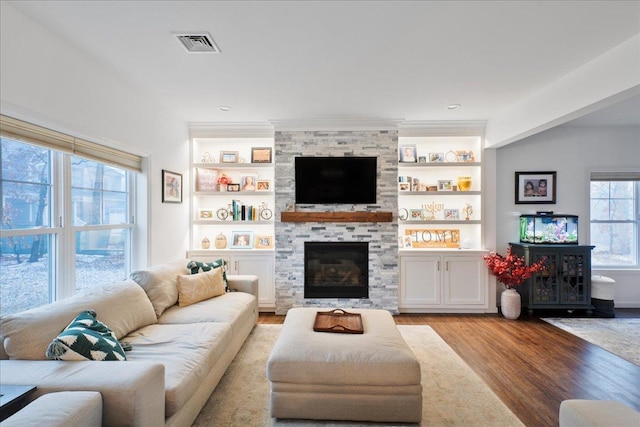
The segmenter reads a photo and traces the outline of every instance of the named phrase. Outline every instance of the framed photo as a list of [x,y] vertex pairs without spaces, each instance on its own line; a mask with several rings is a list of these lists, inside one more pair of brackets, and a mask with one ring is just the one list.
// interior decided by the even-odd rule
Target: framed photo
[[200,220],[208,220],[213,219],[213,210],[209,209],[200,209],[198,212],[198,216]]
[[255,238],[255,248],[258,249],[268,249],[273,248],[273,236],[263,235],[257,235]]
[[257,175],[246,175],[241,177],[241,191],[256,191],[257,187],[256,186],[257,179]]
[[444,154],[445,153],[429,153],[429,162],[444,162],[445,159]]
[[475,161],[475,157],[472,151],[456,151],[456,162],[473,162]]
[[269,180],[257,180],[256,183],[256,191],[270,191],[271,189],[271,181]]
[[227,191],[230,192],[239,192],[240,190],[240,184],[238,183],[230,183],[232,184],[227,184]]
[[515,172],[515,204],[556,204],[556,171],[550,171],[548,172]]
[[444,219],[447,220],[456,220],[460,219],[459,216],[459,210],[457,209],[444,209]]
[[220,154],[220,163],[237,163],[238,161],[238,151],[221,151]]
[[423,218],[423,210],[421,209],[410,209],[409,214],[409,220],[422,220]]
[[427,163],[427,157],[425,156],[419,156],[418,159],[418,163]]
[[411,183],[409,182],[399,182],[398,185],[398,190],[401,191],[410,191],[411,189]]
[[253,235],[252,231],[232,231],[231,236],[231,243],[230,248],[235,249],[249,249],[253,248]]
[[437,190],[440,191],[452,191],[452,181],[450,180],[438,180],[438,185]]
[[214,169],[200,168],[196,168],[196,191],[216,191],[218,188],[217,180],[218,176],[218,171]]
[[254,147],[251,151],[251,163],[272,163],[272,147]]
[[166,170],[162,170],[162,203],[182,203],[182,174],[171,172]]
[[400,147],[400,162],[407,163],[413,163],[417,162],[416,147],[416,145],[406,145]]

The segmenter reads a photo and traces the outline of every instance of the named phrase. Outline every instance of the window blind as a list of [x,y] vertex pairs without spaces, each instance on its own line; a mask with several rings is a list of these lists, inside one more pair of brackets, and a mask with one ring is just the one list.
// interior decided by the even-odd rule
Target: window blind
[[640,181],[640,171],[616,171],[614,172],[611,171],[607,172],[591,172],[590,177],[590,181]]
[[0,115],[0,137],[12,139],[75,155],[92,160],[138,172],[142,171],[142,157],[119,150],[52,130],[4,115]]

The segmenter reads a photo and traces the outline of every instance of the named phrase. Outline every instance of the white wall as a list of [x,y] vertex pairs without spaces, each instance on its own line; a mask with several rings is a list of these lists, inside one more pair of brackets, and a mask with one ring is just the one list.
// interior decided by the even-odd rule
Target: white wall
[[[538,210],[551,210],[558,213],[575,214],[579,216],[579,244],[589,244],[589,177],[592,170],[640,170],[640,127],[579,127],[561,126],[524,139],[516,143],[497,149],[496,196],[496,223],[501,225],[496,228],[496,245],[498,251],[505,252],[509,242],[518,242],[518,227],[519,215],[523,213],[534,213]],[[514,203],[515,184],[514,171],[557,171],[557,203],[553,205],[518,205]],[[596,272],[615,279],[615,306],[620,307],[640,307],[640,270],[596,270]]]
[[27,17],[5,2],[1,2],[0,17],[0,107],[1,113],[145,156],[149,180],[142,179],[142,200],[148,200],[148,211],[137,221],[149,221],[148,234],[141,237],[149,242],[148,252],[136,254],[134,268],[185,256],[188,240],[188,197],[183,197],[183,204],[161,204],[161,170],[165,169],[184,174],[184,189],[188,191],[188,130],[185,120],[164,108],[124,78]]

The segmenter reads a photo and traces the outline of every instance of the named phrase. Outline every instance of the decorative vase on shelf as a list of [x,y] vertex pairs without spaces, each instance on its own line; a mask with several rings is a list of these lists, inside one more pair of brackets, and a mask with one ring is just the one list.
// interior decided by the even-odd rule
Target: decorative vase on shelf
[[204,237],[201,242],[201,248],[204,249],[209,249],[210,247],[210,242],[208,238],[206,237]]
[[508,288],[502,292],[501,297],[501,310],[504,317],[508,319],[514,320],[518,319],[521,313],[521,297],[517,290],[512,288]]
[[221,232],[216,236],[215,241],[215,245],[216,249],[225,249],[227,246],[227,239],[225,235]]
[[471,189],[472,183],[472,177],[470,176],[461,176],[459,177],[458,178],[458,187],[459,191],[468,191]]

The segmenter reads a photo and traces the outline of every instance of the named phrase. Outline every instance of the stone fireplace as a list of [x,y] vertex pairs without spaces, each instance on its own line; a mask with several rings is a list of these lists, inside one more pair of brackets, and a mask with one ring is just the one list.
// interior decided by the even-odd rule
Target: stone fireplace
[[[373,308],[386,309],[393,313],[398,313],[398,279],[397,192],[397,151],[398,135],[397,130],[351,131],[292,131],[276,130],[275,135],[275,211],[276,215],[275,232],[275,296],[276,314],[286,314],[289,308],[305,306],[336,308]],[[298,222],[281,221],[282,213],[295,204],[294,159],[298,156],[328,156],[377,156],[377,201],[375,205],[296,205],[296,213],[331,212],[393,212],[393,220],[389,222],[364,221],[352,222],[318,222],[313,220]],[[323,296],[305,294],[305,242],[355,242],[366,243],[368,250],[367,294],[361,297],[354,294]]]
[[368,298],[368,279],[369,275],[368,242],[304,242],[304,298]]

